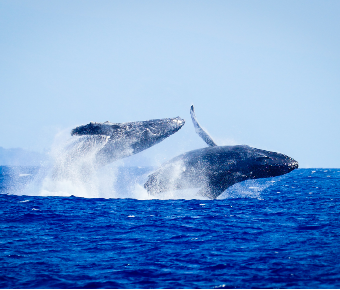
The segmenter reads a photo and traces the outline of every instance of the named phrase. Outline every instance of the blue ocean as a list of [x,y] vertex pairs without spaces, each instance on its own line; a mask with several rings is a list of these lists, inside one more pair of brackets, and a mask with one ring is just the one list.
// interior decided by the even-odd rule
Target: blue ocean
[[[107,170],[107,174],[101,174],[107,181],[112,173],[112,183],[94,179],[86,185],[87,179],[74,184],[78,191],[64,181],[62,185],[51,184],[45,169],[41,167],[11,167],[1,166],[0,170],[1,252],[0,265],[1,269],[0,288],[340,288],[340,169],[298,169],[280,177],[242,182],[231,187],[216,200],[206,200],[192,192],[182,192],[159,196],[149,196],[143,192],[142,185],[153,168],[118,166]],[[81,182],[85,185],[82,195],[80,190]]]

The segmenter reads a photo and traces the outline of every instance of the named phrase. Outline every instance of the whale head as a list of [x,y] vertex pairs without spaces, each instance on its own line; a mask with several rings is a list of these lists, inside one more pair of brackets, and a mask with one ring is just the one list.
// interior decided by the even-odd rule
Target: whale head
[[292,158],[286,155],[276,152],[269,151],[248,147],[251,148],[251,160],[248,161],[249,177],[252,179],[262,178],[273,177],[285,174],[290,172],[293,170],[298,168],[298,162]]

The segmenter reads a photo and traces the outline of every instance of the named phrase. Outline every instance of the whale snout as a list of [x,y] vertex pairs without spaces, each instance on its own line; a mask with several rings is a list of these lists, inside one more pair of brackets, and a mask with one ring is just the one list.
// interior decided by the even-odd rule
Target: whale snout
[[280,169],[282,172],[282,174],[285,174],[290,172],[298,168],[298,162],[292,158],[290,157],[288,157],[288,161],[286,158],[286,161],[281,165],[279,165]]
[[[283,156],[281,160],[282,161],[278,161],[278,166],[282,172],[282,174],[285,174],[290,172],[298,168],[298,162],[294,159],[285,155],[282,155]],[[279,155],[281,156],[281,154]]]
[[289,166],[288,164],[289,169],[293,170],[298,168],[299,166],[298,167],[298,162],[297,161],[293,159],[289,164]]
[[257,154],[255,159],[256,161],[252,168],[252,175],[256,178],[260,178],[273,177],[281,175],[286,174],[298,168],[298,162],[294,159],[286,155],[280,153],[261,150],[257,150]]
[[175,127],[180,128],[185,124],[185,120],[180,118],[181,117],[177,117],[170,120],[172,121],[172,122]]

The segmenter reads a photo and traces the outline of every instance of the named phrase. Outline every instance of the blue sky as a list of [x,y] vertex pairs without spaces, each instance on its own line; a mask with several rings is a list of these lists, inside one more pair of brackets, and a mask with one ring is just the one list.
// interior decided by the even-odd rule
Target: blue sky
[[206,145],[194,132],[189,113],[190,104],[194,104],[199,122],[220,145],[246,144],[255,147],[284,153],[298,160],[302,167],[340,167],[339,138],[340,80],[340,1],[241,1],[86,1],[31,1],[1,0],[0,5],[0,146],[7,148],[19,147],[39,152],[48,151],[57,133],[91,121],[125,122],[179,116],[186,120],[186,124],[178,133],[142,154],[140,158],[162,154],[167,158]]

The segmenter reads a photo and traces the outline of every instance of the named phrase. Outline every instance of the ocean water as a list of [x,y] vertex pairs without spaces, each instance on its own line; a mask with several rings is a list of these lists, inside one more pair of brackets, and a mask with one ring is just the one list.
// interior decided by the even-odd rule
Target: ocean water
[[0,288],[340,288],[340,169],[299,169],[281,177],[243,182],[230,188],[217,200],[203,200],[191,193],[181,192],[182,196],[163,196],[159,198],[135,193],[135,198],[129,198],[130,192],[138,188],[152,168],[128,167],[118,168],[115,172],[115,186],[111,188],[112,198],[108,196],[108,187],[104,197],[90,198],[88,190],[85,196],[53,196],[53,192],[39,191],[37,186],[30,187],[37,179],[41,181],[41,169],[34,167],[0,167]]

